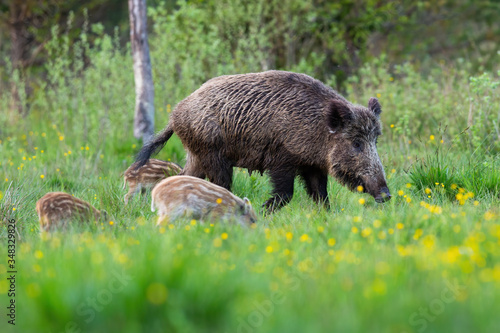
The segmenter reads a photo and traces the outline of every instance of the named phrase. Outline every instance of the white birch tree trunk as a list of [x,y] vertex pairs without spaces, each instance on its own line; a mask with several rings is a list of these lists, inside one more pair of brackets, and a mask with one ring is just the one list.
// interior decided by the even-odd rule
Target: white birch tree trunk
[[133,57],[133,66],[135,82],[136,101],[134,119],[134,136],[138,139],[142,137],[143,143],[148,142],[154,134],[154,90],[147,32],[146,0],[128,0],[130,23],[130,31],[131,45]]

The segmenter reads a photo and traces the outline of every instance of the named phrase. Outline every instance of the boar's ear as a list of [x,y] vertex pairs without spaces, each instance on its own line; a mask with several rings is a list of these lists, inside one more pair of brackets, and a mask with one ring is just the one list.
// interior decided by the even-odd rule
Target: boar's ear
[[374,112],[376,116],[380,116],[381,112],[382,112],[380,103],[379,102],[377,98],[371,97],[368,103],[368,108],[373,112]]
[[327,117],[327,124],[331,131],[334,131],[343,126],[348,122],[353,119],[353,114],[348,105],[345,101],[339,100],[331,100],[329,106]]

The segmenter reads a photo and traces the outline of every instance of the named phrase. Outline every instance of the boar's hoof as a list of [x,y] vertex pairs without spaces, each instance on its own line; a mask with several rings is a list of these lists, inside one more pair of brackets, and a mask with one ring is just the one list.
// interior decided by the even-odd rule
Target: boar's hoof
[[292,198],[292,196],[287,194],[283,194],[285,195],[278,195],[274,196],[269,199],[263,204],[263,208],[265,208],[265,213],[267,214],[272,213],[278,210],[288,203]]
[[378,203],[382,203],[390,200],[391,199],[391,195],[388,188],[387,187],[383,187],[385,188],[382,188],[379,195],[375,197],[375,201]]

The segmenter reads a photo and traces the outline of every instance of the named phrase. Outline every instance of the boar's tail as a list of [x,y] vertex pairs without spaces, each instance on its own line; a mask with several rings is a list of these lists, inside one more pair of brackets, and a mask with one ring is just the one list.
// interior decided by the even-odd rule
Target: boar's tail
[[174,132],[171,126],[169,124],[163,131],[158,134],[143,146],[139,152],[136,157],[135,168],[137,171],[141,166],[145,165],[151,156],[157,154],[163,147],[170,138]]

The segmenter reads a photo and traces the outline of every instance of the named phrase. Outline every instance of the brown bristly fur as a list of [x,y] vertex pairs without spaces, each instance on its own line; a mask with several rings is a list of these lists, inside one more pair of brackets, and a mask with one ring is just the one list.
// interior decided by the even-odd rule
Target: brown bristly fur
[[318,80],[304,74],[280,71],[268,71],[260,73],[221,76],[208,81],[176,106],[170,117],[168,126],[141,149],[137,157],[136,168],[145,163],[151,155],[159,151],[174,132],[178,135],[187,151],[187,160],[182,174],[203,178],[207,177],[211,182],[230,190],[232,182],[233,167],[246,168],[250,171],[269,172],[273,188],[272,196],[264,205],[270,212],[291,201],[294,190],[294,180],[297,175],[303,179],[308,193],[316,202],[328,205],[327,186],[327,176],[331,175],[352,190],[360,186],[380,203],[391,197],[385,179],[385,175],[376,147],[376,141],[381,132],[380,114],[381,106],[376,98],[370,98],[367,107],[351,103],[338,93]]
[[138,192],[145,189],[151,189],[160,181],[165,178],[179,174],[183,170],[180,166],[172,162],[164,161],[156,159],[149,159],[147,163],[140,168],[136,169],[134,164],[127,169],[124,173],[124,183],[123,188],[125,189],[127,182],[129,186],[129,190],[124,199],[126,205],[130,198],[134,196]]
[[198,178],[189,176],[174,176],[163,180],[155,186],[152,192],[152,203],[151,207],[152,211],[158,210],[158,226],[164,221],[172,222],[181,217],[186,217],[204,220],[208,219],[213,220],[221,220],[234,219],[243,225],[249,225],[255,222],[257,217],[247,198],[241,199],[222,187]]
[[88,221],[98,221],[102,218],[106,218],[106,214],[103,210],[102,212],[96,209],[89,203],[64,192],[49,192],[37,201],[36,206],[36,210],[38,214],[41,230],[50,231],[56,228],[65,226],[69,222],[73,220]]

